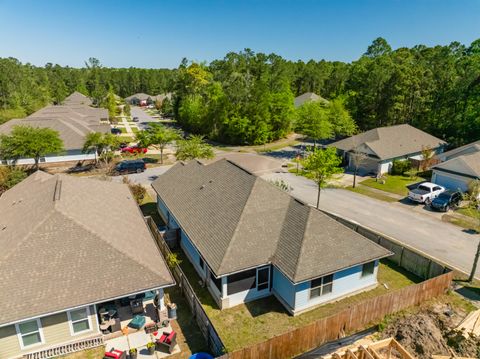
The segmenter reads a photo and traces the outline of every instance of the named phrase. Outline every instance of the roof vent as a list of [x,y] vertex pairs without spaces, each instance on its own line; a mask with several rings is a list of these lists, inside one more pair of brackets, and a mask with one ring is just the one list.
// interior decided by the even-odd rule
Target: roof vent
[[200,189],[204,189],[205,188],[205,184],[203,184],[200,188]]
[[2,227],[2,231],[6,229],[8,227],[5,225],[3,226]]

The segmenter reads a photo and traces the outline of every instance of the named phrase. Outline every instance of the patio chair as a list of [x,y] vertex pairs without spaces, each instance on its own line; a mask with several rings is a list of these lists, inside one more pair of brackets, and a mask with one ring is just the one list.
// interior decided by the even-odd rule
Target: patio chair
[[172,330],[170,333],[164,331],[160,338],[156,341],[156,346],[158,350],[164,349],[168,349],[168,353],[172,353],[173,350],[176,344],[176,336],[177,336],[176,332]]

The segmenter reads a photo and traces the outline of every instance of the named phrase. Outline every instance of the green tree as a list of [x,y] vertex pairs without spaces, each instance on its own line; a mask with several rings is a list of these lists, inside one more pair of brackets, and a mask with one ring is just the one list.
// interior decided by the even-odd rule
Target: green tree
[[111,158],[114,150],[119,147],[120,140],[117,136],[107,133],[92,132],[92,133],[87,134],[83,148],[84,153],[95,153],[95,163],[98,163],[98,156],[104,160],[105,164],[107,164]]
[[335,148],[328,148],[324,150],[320,149],[314,149],[305,159],[301,161],[304,170],[308,172],[310,176],[314,179],[318,187],[318,191],[316,207],[318,210],[319,205],[321,190],[326,185],[328,180],[332,178],[332,176],[343,172],[343,168],[339,167],[341,163],[341,158],[338,156]]
[[63,142],[60,137],[58,132],[49,128],[39,128],[28,126],[21,126],[19,125],[14,127],[9,135],[0,135],[0,157],[4,159],[16,161],[21,158],[33,158],[35,162],[35,169],[38,170],[40,158],[50,154],[57,154],[63,151]]
[[170,116],[173,114],[173,105],[171,100],[167,97],[165,98],[164,98],[160,107],[160,111],[161,111],[163,115]]
[[204,141],[202,136],[195,135],[191,135],[188,139],[184,140],[178,140],[177,142],[176,159],[183,161],[194,159],[209,159],[214,157],[213,147],[211,146]]
[[332,126],[335,137],[346,136],[351,136],[356,133],[357,127],[355,122],[346,109],[344,105],[344,100],[341,98],[337,98],[330,101],[327,107],[327,118]]
[[131,108],[129,104],[127,103],[126,103],[123,108],[124,115],[127,116],[131,116]]
[[0,195],[7,190],[11,188],[20,182],[27,177],[27,173],[23,169],[15,167],[6,166],[2,166],[0,169]]
[[160,159],[161,164],[163,164],[163,154],[166,147],[173,142],[181,139],[181,135],[179,131],[172,128],[168,128],[161,124],[155,123],[151,123],[149,129],[139,132],[136,136],[140,146],[147,147],[151,145],[157,147],[160,151],[161,158]]
[[319,140],[332,138],[334,133],[334,128],[328,117],[328,110],[322,103],[310,101],[305,103],[296,110],[296,131],[314,140],[314,147],[316,147],[316,142]]

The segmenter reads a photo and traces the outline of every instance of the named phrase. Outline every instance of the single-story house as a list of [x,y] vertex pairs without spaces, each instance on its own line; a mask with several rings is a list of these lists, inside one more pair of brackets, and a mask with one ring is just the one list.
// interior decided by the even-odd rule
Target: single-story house
[[308,92],[298,96],[294,99],[294,104],[295,108],[297,108],[304,104],[306,102],[321,102],[327,105],[329,101],[320,96],[316,94],[311,92]]
[[473,153],[478,152],[480,152],[480,140],[473,142],[460,147],[455,148],[453,149],[442,153],[437,156],[438,160],[442,162],[444,162],[459,156]]
[[[108,119],[108,110],[79,105],[63,106],[48,106],[23,119],[13,119],[1,125],[0,126],[0,134],[9,134],[15,126],[20,125],[44,128],[49,128],[58,131],[64,145],[64,152],[57,154],[53,154],[40,158],[40,163],[76,162],[89,160],[90,161],[95,159],[95,153],[83,153],[82,151],[86,136],[92,132],[110,133],[110,126],[102,122],[105,115]],[[24,165],[34,164],[34,158],[23,158],[16,161],[17,164]],[[13,160],[4,160],[0,159],[0,164],[4,165],[13,163]]]
[[81,105],[92,106],[93,102],[90,98],[77,91],[74,91],[74,92],[64,99],[63,104],[66,105]]
[[228,308],[263,297],[274,295],[290,313],[295,315],[319,305],[374,288],[377,284],[377,272],[380,259],[392,255],[389,251],[341,224],[320,211],[292,197],[272,184],[252,174],[231,161],[223,159],[207,165],[194,161],[178,163],[155,180],[152,185],[157,194],[158,211],[168,227],[166,235],[175,234],[181,247],[220,308]]
[[480,180],[480,151],[477,151],[455,156],[444,162],[438,164],[432,167],[432,182],[453,190],[460,190],[463,192],[468,192],[470,183],[474,180]]
[[[63,175],[52,175],[38,171],[0,196],[0,283],[0,358],[46,358],[54,355],[59,347],[70,346],[71,351],[78,350],[94,340],[113,334],[114,326],[121,337],[121,329],[133,319],[128,306],[133,298],[142,300],[138,305],[155,307],[157,312],[165,312],[163,288],[174,285],[174,281],[151,233],[128,187],[123,184]],[[110,317],[109,322],[102,322],[107,308]],[[126,301],[127,308],[121,306]]]
[[161,94],[154,96],[156,95],[151,95],[143,93],[138,93],[136,94],[135,94],[125,98],[126,102],[130,104],[131,105],[140,106],[144,106],[151,105],[158,101],[162,102],[165,98],[167,98],[171,100],[172,94],[170,93]]
[[410,160],[423,161],[422,149],[429,148],[434,151],[437,155],[443,151],[446,142],[433,136],[410,125],[405,124],[376,128],[329,144],[328,146],[337,148],[344,157],[349,169],[353,169],[353,153],[360,153],[363,157],[358,169],[359,173],[371,173],[380,174],[387,173],[391,171],[394,160]]

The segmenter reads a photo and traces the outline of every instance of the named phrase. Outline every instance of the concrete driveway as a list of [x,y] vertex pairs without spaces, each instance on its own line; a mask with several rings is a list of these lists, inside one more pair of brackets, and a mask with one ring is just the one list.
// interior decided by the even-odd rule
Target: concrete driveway
[[[342,189],[322,189],[320,208],[361,224],[396,239],[441,261],[468,274],[471,270],[479,239],[479,235],[470,234],[458,227],[440,220],[434,216],[419,214],[420,207],[413,210],[407,206],[378,200]],[[276,179],[283,179],[293,187],[291,194],[301,200],[312,205],[316,205],[317,187],[313,181],[290,173],[274,173],[261,176],[267,180]],[[477,268],[476,277],[480,280],[480,268]]]

